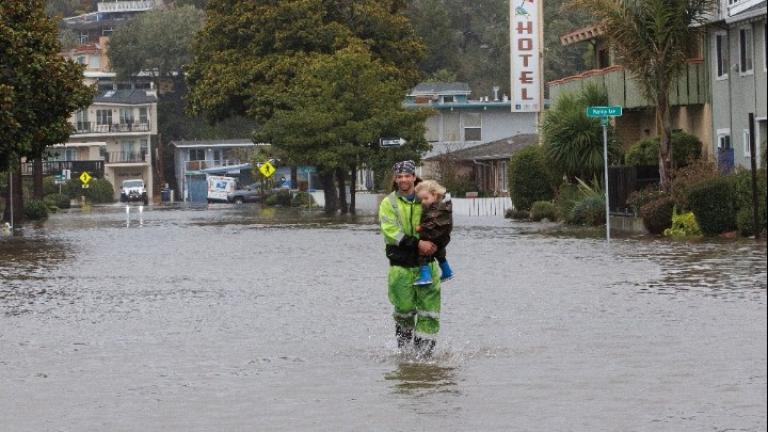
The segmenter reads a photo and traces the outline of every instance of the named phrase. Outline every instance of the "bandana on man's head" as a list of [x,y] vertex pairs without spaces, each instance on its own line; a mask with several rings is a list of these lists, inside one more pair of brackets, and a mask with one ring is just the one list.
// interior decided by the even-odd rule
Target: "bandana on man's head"
[[415,167],[416,169],[415,163],[411,160],[404,160],[406,161],[401,161],[394,164],[393,168],[393,172],[396,174],[404,173],[407,174],[415,174]]

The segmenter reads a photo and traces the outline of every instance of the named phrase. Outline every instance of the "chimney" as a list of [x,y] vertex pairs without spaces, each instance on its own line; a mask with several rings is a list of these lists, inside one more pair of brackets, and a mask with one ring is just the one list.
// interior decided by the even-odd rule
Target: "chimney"
[[498,86],[493,86],[494,100],[494,102],[498,102],[499,100],[498,94],[500,89],[500,87]]

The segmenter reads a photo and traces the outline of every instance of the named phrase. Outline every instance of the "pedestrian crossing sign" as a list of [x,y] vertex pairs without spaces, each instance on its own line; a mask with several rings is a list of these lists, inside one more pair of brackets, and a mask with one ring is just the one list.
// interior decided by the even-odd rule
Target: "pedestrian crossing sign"
[[267,178],[271,177],[271,176],[275,173],[276,169],[268,160],[259,167],[259,172]]

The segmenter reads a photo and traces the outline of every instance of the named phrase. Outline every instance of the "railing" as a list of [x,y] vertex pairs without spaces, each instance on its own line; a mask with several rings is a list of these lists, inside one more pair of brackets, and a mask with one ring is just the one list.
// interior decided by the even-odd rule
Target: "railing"
[[[550,98],[554,103],[560,94],[569,93],[577,93],[586,85],[591,83],[606,89],[610,105],[619,105],[627,109],[648,107],[652,105],[642,94],[638,82],[621,66],[611,66],[607,68],[588,71],[581,74],[556,80],[549,83]],[[674,106],[701,104],[705,104],[708,90],[706,71],[703,60],[688,60],[685,71],[673,86],[670,96],[670,103]]]
[[230,166],[240,165],[241,161],[237,159],[230,160],[208,160],[186,161],[186,171],[199,171],[211,168],[216,168]]
[[118,1],[110,2],[102,1],[97,4],[98,12],[126,12],[147,11],[153,9],[156,5],[156,1],[152,0],[133,0],[131,1]]
[[83,134],[106,133],[144,132],[147,132],[151,131],[151,126],[149,122],[145,123],[129,123],[107,124],[97,124],[90,122],[77,122],[73,124],[75,130],[74,135]]
[[[86,171],[92,176],[98,178],[102,178],[104,173],[104,161],[98,160],[89,160],[85,161],[43,161],[42,166],[43,176],[57,175],[61,174],[64,169],[70,170],[72,179],[78,178],[82,172]],[[22,176],[32,176],[34,173],[34,162],[27,162],[22,164]]]
[[139,152],[111,152],[107,153],[106,163],[110,164],[119,163],[142,163],[147,162],[147,151],[141,151]]

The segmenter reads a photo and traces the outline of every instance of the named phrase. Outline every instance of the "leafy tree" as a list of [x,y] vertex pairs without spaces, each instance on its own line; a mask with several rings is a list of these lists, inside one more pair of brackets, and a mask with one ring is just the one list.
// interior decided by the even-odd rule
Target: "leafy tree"
[[[271,119],[265,123],[258,139],[271,142],[277,151],[288,158],[293,165],[306,164],[316,165],[326,182],[334,172],[342,189],[348,172],[354,172],[362,164],[391,164],[393,157],[388,149],[381,149],[378,145],[379,138],[385,136],[397,136],[405,138],[409,144],[398,150],[396,157],[416,158],[429,147],[424,138],[424,122],[430,112],[405,110],[402,105],[402,96],[407,88],[398,77],[398,70],[374,58],[364,45],[356,44],[330,55],[319,55],[301,71],[287,95],[287,106],[276,111]],[[340,192],[341,208],[345,210],[344,194]],[[326,202],[334,199],[326,188]],[[354,202],[349,210],[354,211]]]
[[[82,67],[61,57],[56,22],[45,15],[43,2],[39,0],[7,0],[0,3],[0,53],[4,53],[0,58],[0,117],[3,121],[0,127],[0,169],[6,169],[21,156],[40,160],[47,146],[66,141],[72,128],[68,120],[71,113],[78,109],[89,105],[95,91],[82,83]],[[35,178],[35,196],[42,197],[42,177],[40,169]],[[21,209],[21,195],[14,197],[17,206]]]
[[519,150],[512,156],[509,166],[509,184],[510,196],[516,210],[529,211],[534,202],[551,200],[554,196],[554,190],[553,186],[556,182],[547,166],[546,156],[541,147],[534,145]]
[[[604,159],[602,129],[599,119],[587,117],[586,112],[587,107],[593,105],[607,105],[607,96],[604,90],[596,86],[590,85],[584,87],[580,94],[564,94],[559,97],[552,108],[546,113],[542,125],[542,131],[548,159],[557,169],[571,180],[577,177],[584,179],[590,179],[594,177],[602,178]],[[609,156],[617,157],[620,152],[619,147],[613,137],[612,129],[609,125]]]
[[417,65],[423,54],[424,47],[414,33],[406,17],[401,14],[403,6],[401,1],[393,0],[380,1],[326,0],[287,1],[277,2],[262,0],[209,0],[206,24],[195,40],[194,60],[188,69],[188,80],[191,90],[189,100],[192,113],[204,113],[210,119],[219,120],[235,115],[244,115],[257,120],[267,120],[283,103],[283,99],[297,73],[317,54],[330,54],[349,45],[356,38],[368,45],[374,58],[380,59],[386,64],[396,66],[404,82],[409,86],[415,85],[421,77]]
[[629,70],[637,81],[644,96],[655,105],[657,134],[660,139],[660,174],[661,184],[666,190],[670,186],[672,171],[671,139],[672,123],[670,108],[670,92],[673,85],[684,72],[689,47],[694,45],[704,29],[705,19],[713,4],[712,0],[572,0],[574,7],[591,10],[594,16],[605,28],[607,36],[619,55],[621,63]]
[[109,51],[110,62],[117,75],[124,79],[143,71],[153,73],[157,78],[169,77],[180,74],[183,67],[191,61],[191,47],[194,36],[203,26],[205,14],[194,6],[184,6],[175,8],[157,9],[144,13],[115,30],[110,40]]

